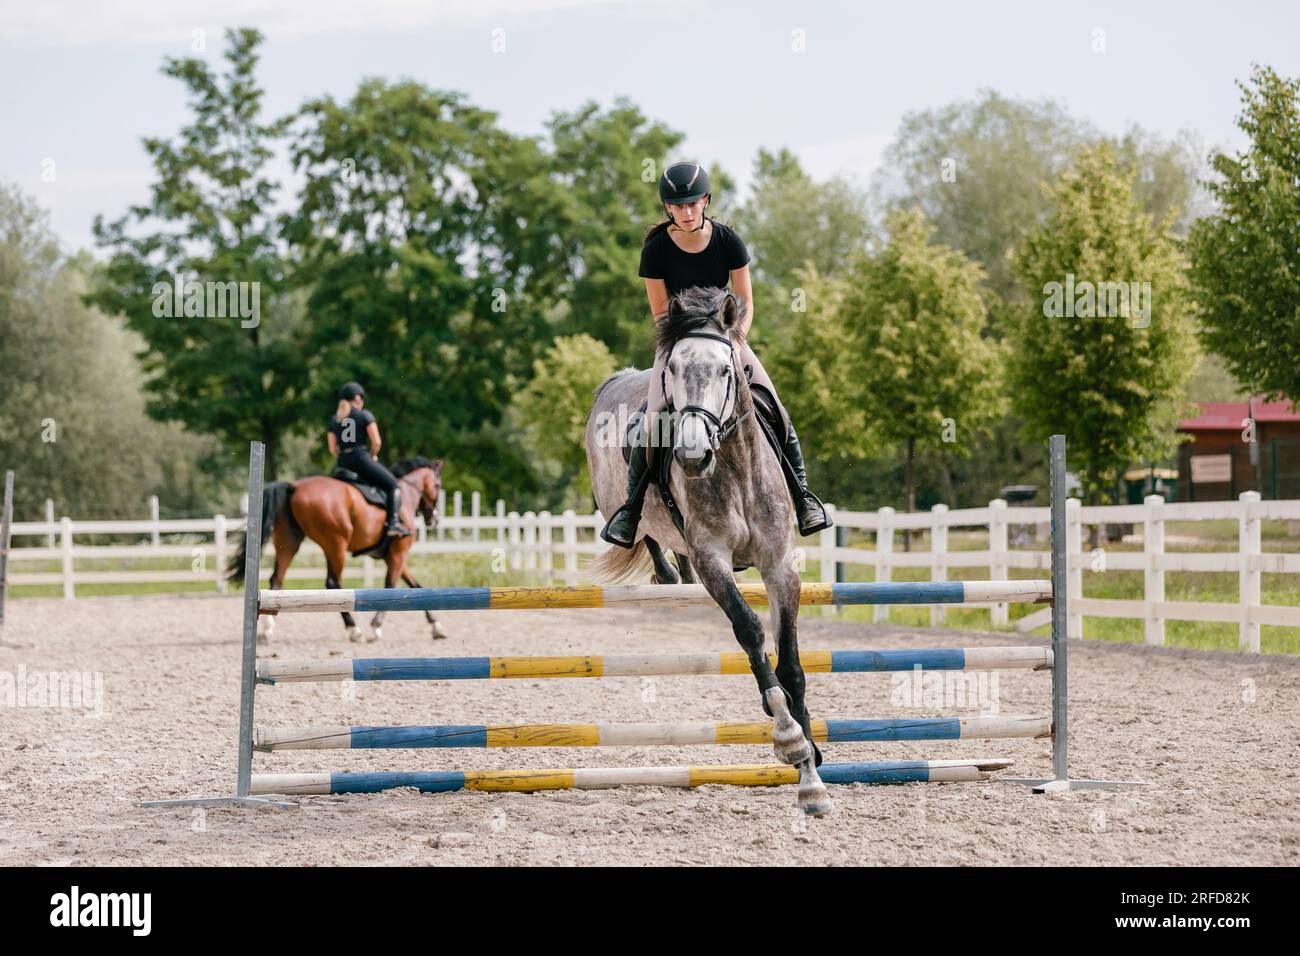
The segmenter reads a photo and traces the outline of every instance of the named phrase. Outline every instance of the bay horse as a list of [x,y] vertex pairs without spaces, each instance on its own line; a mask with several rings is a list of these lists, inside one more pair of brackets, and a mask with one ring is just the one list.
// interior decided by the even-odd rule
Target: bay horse
[[[816,769],[822,758],[813,740],[797,639],[801,586],[792,548],[793,509],[780,463],[758,424],[749,384],[740,362],[742,304],[725,289],[691,288],[673,297],[658,329],[656,347],[668,356],[664,384],[676,418],[670,491],[683,515],[684,533],[680,533],[653,487],[648,490],[636,544],[631,550],[612,546],[588,567],[600,582],[627,580],[651,571],[653,552],[661,546],[687,556],[697,578],[726,615],[756,679],[764,712],[774,718],[773,745],[778,760],[799,767],[798,805],[807,815],[822,816],[834,808]],[[597,388],[585,431],[587,461],[598,509],[609,516],[624,502],[628,470],[622,454],[624,424],[644,403],[651,383],[649,370],[623,369]],[[733,571],[737,567],[756,567],[765,583],[778,658],[775,671],[766,652],[762,621],[739,594]]]
[[[347,552],[366,551],[380,541],[386,516],[383,508],[369,503],[355,486],[330,476],[313,476],[293,482],[273,482],[264,488],[259,548],[271,537],[275,546],[275,563],[268,588],[280,590],[291,562],[306,536],[323,548],[326,564],[325,588],[341,588]],[[431,528],[438,524],[437,502],[441,489],[442,460],[431,461],[419,456],[401,460],[392,470],[401,490],[400,518],[405,527],[413,528],[416,514],[423,516]],[[407,559],[415,535],[390,539],[384,557],[386,568],[384,588],[395,588],[399,578],[412,588],[421,587],[408,570]],[[228,579],[242,584],[246,550],[249,538],[247,534],[228,567]],[[259,616],[258,643],[268,643],[274,631],[275,616]],[[341,612],[347,635],[354,643],[363,639],[351,612]],[[371,618],[369,643],[381,639],[384,611]],[[449,636],[432,612],[424,612],[435,640]]]

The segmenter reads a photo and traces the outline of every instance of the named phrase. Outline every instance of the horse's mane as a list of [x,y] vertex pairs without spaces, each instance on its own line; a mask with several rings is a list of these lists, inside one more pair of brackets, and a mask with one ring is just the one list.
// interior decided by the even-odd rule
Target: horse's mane
[[394,476],[400,478],[408,474],[421,468],[428,468],[432,469],[435,467],[433,462],[422,456],[413,456],[401,460],[394,465],[391,470]]
[[656,353],[670,353],[679,340],[689,333],[703,330],[730,337],[736,344],[743,344],[744,337],[737,325],[729,331],[723,327],[721,315],[729,299],[734,302],[739,314],[743,317],[744,303],[728,290],[711,287],[693,287],[681,291],[670,299],[668,314],[659,323],[656,335]]

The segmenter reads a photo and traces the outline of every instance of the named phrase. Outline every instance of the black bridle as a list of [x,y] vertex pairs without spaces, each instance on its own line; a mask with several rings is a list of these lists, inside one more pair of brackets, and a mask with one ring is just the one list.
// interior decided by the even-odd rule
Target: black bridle
[[[753,403],[742,415],[736,416],[740,395],[734,343],[730,337],[709,331],[692,331],[681,334],[674,343],[674,349],[678,341],[687,338],[706,338],[725,343],[729,348],[732,379],[721,410],[726,410],[729,401],[733,407],[730,420],[725,423],[709,409],[699,405],[687,405],[677,410],[679,415],[679,422],[689,414],[704,419],[706,432],[712,449],[716,451],[722,441],[726,440],[754,411]],[[667,400],[666,375],[669,364],[666,360],[661,375],[661,390]],[[702,313],[700,317],[713,318]]]

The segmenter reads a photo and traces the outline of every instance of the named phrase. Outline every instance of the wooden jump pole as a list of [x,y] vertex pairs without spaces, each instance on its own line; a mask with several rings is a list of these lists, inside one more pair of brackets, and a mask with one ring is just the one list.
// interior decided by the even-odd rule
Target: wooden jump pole
[[[331,659],[299,661],[262,660],[257,663],[257,681],[265,684],[332,681],[510,679],[671,676],[676,675],[751,675],[747,656],[740,652],[642,655],[613,655]],[[800,653],[801,664],[807,673],[850,673],[911,671],[917,667],[927,670],[956,670],[1049,669],[1053,661],[1051,649],[1044,647],[1014,646],[982,648],[947,648],[900,650],[808,650]]]
[[[342,749],[504,748],[555,747],[664,746],[772,744],[772,722],[730,721],[722,722],[638,723],[588,723],[363,727],[313,727],[258,730],[253,748],[258,751]],[[1051,718],[1025,716],[960,718],[952,717],[836,720],[812,719],[813,740],[824,743],[842,743],[1045,737],[1052,735]]]
[[[409,786],[424,792],[444,793],[471,790],[494,792],[529,792],[570,789],[604,789],[628,786],[698,787],[715,784],[737,786],[773,786],[797,784],[798,768],[779,764],[693,767],[680,766],[541,770],[254,774],[252,794],[315,795],[377,792]],[[825,763],[818,769],[822,780],[829,784],[878,784],[914,782],[955,782],[984,780],[1011,763],[1006,760],[935,760],[862,763]]]

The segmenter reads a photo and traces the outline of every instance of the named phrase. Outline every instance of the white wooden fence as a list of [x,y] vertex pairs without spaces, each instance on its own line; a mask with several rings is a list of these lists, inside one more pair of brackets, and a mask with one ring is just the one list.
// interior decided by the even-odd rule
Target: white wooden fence
[[[1300,501],[1261,501],[1257,492],[1246,492],[1236,501],[1167,504],[1157,495],[1139,505],[1084,507],[1071,498],[1067,507],[1068,586],[1070,598],[1069,637],[1082,637],[1084,616],[1143,619],[1147,644],[1163,644],[1167,620],[1237,623],[1242,649],[1259,653],[1261,624],[1300,627],[1300,607],[1260,605],[1262,574],[1300,574],[1300,553],[1262,552],[1260,527],[1263,520],[1300,522]],[[220,570],[226,566],[244,518],[160,520],[153,508],[149,520],[20,522],[13,525],[14,548],[10,554],[9,585],[61,585],[65,598],[75,597],[77,584],[106,583],[204,582],[225,590]],[[1047,572],[1050,567],[1050,551],[1012,547],[1011,529],[1034,528],[1043,548],[1047,548],[1048,507],[1013,508],[998,499],[983,508],[950,510],[942,504],[922,513],[833,511],[838,528],[874,536],[876,549],[838,546],[836,529],[828,529],[815,541],[798,539],[801,561],[818,563],[818,580],[834,582],[844,562],[873,567],[875,581],[889,581],[895,568],[927,568],[930,581],[948,580],[950,568],[986,568],[988,579],[1007,580],[1012,570]],[[506,512],[504,502],[496,502],[495,513],[481,515],[479,494],[471,494],[469,514],[462,513],[462,494],[440,498],[437,530],[418,526],[413,554],[489,554],[505,568],[527,572],[545,581],[575,584],[585,580],[581,561],[606,549],[596,535],[604,520],[599,514]],[[1238,524],[1238,550],[1225,553],[1165,551],[1164,523],[1231,520]],[[1236,572],[1239,576],[1240,598],[1237,603],[1168,601],[1164,595],[1166,572]],[[1113,600],[1082,597],[1083,571],[1131,570],[1145,573],[1142,600]],[[1142,525],[1143,552],[1083,549],[1084,526],[1103,522]],[[77,570],[77,560],[188,558],[190,569],[138,570]],[[985,530],[987,549],[949,550],[948,530],[959,527]],[[148,543],[118,545],[76,544],[76,535],[141,535]],[[896,533],[908,530],[925,532],[928,551],[899,551]],[[383,585],[383,563],[362,559],[362,576],[366,587]],[[1048,622],[1049,609],[1042,609],[1015,622],[1025,632]],[[320,580],[321,565],[291,567],[289,578]],[[1008,624],[1007,605],[987,605],[995,628]],[[60,561],[60,571],[18,571],[18,565]],[[942,626],[947,609],[931,607],[931,624]],[[873,608],[874,620],[889,621],[890,605]],[[319,558],[321,550],[308,540],[299,553]],[[45,538],[44,546],[22,547],[22,538]],[[163,536],[193,540],[163,544]]]

